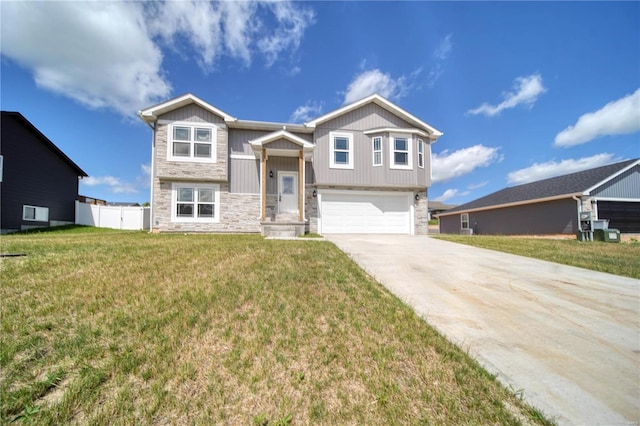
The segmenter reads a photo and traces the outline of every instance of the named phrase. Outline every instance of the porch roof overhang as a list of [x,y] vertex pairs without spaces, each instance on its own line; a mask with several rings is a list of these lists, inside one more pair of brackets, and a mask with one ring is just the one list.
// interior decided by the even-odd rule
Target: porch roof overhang
[[[267,155],[282,156],[298,157],[301,150],[305,160],[311,160],[315,145],[289,132],[283,128],[283,129],[267,134],[259,138],[248,141],[252,148],[257,159],[260,158],[263,149],[266,150]],[[269,148],[268,144],[282,139],[291,142],[299,146],[300,150],[281,148]]]

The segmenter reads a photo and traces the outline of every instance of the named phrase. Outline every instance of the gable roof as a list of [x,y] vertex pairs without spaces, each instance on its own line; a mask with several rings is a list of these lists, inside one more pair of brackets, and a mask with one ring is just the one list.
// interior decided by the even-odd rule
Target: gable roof
[[488,195],[459,206],[438,215],[445,216],[456,213],[483,210],[521,204],[528,204],[536,202],[567,198],[580,195],[588,195],[589,192],[636,165],[640,164],[640,159],[633,159],[617,163],[533,182],[503,189]]
[[194,95],[190,93],[186,93],[186,94],[152,106],[138,112],[138,116],[148,124],[156,121],[157,117],[161,115],[179,108],[193,103],[208,111],[221,117],[227,122],[237,120],[236,118],[217,108]]
[[415,126],[419,129],[427,132],[433,141],[444,134],[443,133],[396,105],[376,93],[328,113],[306,123],[305,126],[314,128],[318,125],[333,119],[339,116],[359,108],[369,103],[373,103],[398,116]]
[[35,135],[46,146],[71,167],[77,174],[77,176],[83,177],[87,177],[88,175],[47,137],[41,132],[19,112],[5,111],[1,111],[1,123],[11,118],[23,125],[26,129]]

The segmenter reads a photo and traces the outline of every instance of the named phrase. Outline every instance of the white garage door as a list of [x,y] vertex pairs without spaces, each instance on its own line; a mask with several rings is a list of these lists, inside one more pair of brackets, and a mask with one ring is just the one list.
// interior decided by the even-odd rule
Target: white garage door
[[320,208],[320,231],[327,234],[336,233],[366,233],[411,234],[411,220],[410,201],[412,197],[412,193],[396,193],[376,194],[357,192],[351,193],[321,193]]

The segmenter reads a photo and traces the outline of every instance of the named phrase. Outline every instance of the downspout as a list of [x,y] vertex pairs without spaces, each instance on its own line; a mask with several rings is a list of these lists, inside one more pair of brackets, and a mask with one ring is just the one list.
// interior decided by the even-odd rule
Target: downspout
[[577,214],[576,218],[578,219],[577,222],[577,232],[580,232],[580,241],[584,241],[584,233],[581,229],[580,224],[581,202],[579,196],[575,195],[574,194],[571,198],[575,200],[577,204]]
[[155,156],[156,126],[149,123],[147,123],[152,130],[152,156],[151,163],[150,184],[150,197],[149,228],[149,233],[153,233],[153,226],[154,220],[153,216],[154,210],[154,180],[156,172],[155,171]]

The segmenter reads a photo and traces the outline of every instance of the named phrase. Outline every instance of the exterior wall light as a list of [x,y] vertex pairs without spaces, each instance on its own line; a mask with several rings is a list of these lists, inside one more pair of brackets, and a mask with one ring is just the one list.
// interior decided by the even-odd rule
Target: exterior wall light
[[314,189],[312,193],[312,195],[315,199],[317,196],[317,191]]
[[415,199],[417,202],[420,198],[420,195],[418,194],[415,195]]
[[273,178],[274,175],[272,169],[269,173],[269,177],[272,178]]

